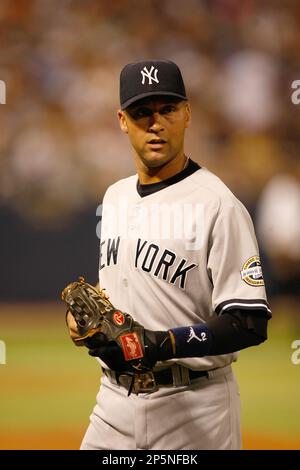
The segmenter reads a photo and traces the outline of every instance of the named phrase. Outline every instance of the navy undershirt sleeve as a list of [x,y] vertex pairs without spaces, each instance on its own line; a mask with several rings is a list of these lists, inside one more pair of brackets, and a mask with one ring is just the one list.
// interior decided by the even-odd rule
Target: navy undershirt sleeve
[[200,357],[210,355],[218,355],[230,353],[252,346],[259,344],[267,339],[267,324],[268,320],[264,312],[259,310],[254,310],[250,312],[245,310],[233,310],[205,323],[191,326],[174,328],[170,330],[174,337],[176,348],[175,357],[179,358],[190,357]]

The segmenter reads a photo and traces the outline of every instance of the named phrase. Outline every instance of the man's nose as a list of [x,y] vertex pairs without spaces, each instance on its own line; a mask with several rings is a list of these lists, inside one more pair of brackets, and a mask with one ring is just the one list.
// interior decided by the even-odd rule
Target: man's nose
[[153,131],[154,132],[158,132],[162,130],[163,128],[161,117],[161,116],[158,112],[154,112],[149,118],[149,129]]

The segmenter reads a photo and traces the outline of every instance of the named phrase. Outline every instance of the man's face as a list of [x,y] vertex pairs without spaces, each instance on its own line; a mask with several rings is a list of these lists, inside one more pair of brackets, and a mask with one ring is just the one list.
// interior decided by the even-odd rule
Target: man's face
[[174,97],[158,97],[146,98],[135,103],[124,111],[119,111],[118,114],[122,131],[128,134],[129,137],[136,154],[147,168],[152,168],[160,167],[178,156],[183,155],[184,138],[185,130],[189,125],[191,118],[190,108],[188,102],[178,100]]

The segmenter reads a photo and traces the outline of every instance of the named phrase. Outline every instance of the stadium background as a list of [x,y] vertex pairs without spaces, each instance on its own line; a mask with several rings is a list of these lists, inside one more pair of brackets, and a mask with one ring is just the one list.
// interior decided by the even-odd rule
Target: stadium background
[[6,104],[0,104],[0,261],[0,339],[6,343],[6,364],[0,364],[0,449],[66,449],[78,447],[94,402],[99,380],[98,365],[82,349],[72,347],[64,325],[64,307],[59,301],[61,288],[82,273],[93,283],[97,277],[99,241],[96,236],[96,210],[107,185],[134,172],[126,137],[119,130],[116,116],[119,70],[125,63],[146,58],[162,57],[174,60],[182,69],[193,110],[193,122],[187,136],[187,154],[220,176],[247,207],[254,219],[264,263],[264,271],[274,317],[270,324],[269,341],[258,347],[243,351],[235,368],[241,387],[244,447],[250,449],[300,449],[299,366],[292,363],[292,342],[300,338],[300,156],[300,106],[292,103],[292,82],[300,79],[300,5],[298,1],[204,0],[1,0],[0,7],[0,79],[6,83]]

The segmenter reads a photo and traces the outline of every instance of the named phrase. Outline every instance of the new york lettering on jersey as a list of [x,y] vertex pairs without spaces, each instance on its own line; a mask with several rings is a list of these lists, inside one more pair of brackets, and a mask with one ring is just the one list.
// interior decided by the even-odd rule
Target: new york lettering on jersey
[[[189,261],[185,258],[182,258],[173,251],[169,249],[161,247],[159,244],[139,239],[136,241],[135,258],[127,257],[127,262],[134,264],[135,268],[139,269],[172,284],[176,284],[182,289],[186,288],[185,287],[189,271],[195,268],[197,264]],[[118,263],[118,256],[120,248],[120,244],[121,236],[113,239],[109,238],[100,242],[100,270],[104,268]]]

